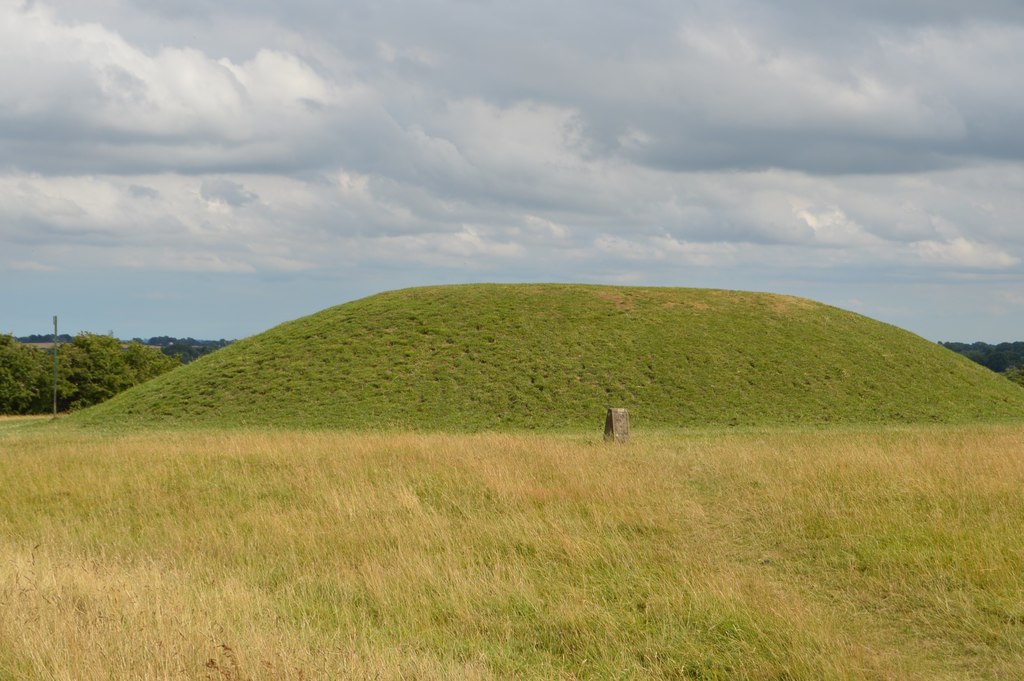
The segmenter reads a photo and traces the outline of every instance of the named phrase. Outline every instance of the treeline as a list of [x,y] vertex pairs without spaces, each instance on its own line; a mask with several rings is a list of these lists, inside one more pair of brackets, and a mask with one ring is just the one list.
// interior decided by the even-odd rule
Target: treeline
[[[86,407],[104,401],[124,390],[179,366],[180,360],[136,341],[126,344],[115,337],[82,333],[59,345],[58,354],[57,406],[59,411],[67,411]],[[0,334],[0,414],[44,414],[53,410],[54,361],[52,348],[40,348],[20,342],[12,336]],[[51,337],[37,342],[53,341]]]
[[[41,334],[32,334],[27,336],[16,337],[15,340],[22,343],[31,343],[36,344],[51,343],[55,340],[52,334],[47,335]],[[69,343],[73,341],[73,337],[68,334],[60,334],[57,338],[60,343]]]
[[188,363],[203,356],[228,345],[233,341],[223,339],[217,340],[200,340],[189,337],[185,338],[179,338],[167,336],[158,336],[144,340],[139,338],[133,339],[146,345],[159,347],[164,354],[177,358],[183,363]]
[[[189,337],[181,338],[166,336],[159,336],[146,339],[136,338],[132,340],[143,345],[157,347],[166,355],[177,358],[183,363],[188,363],[203,356],[228,345],[234,341],[222,339],[218,340],[200,340]],[[39,344],[48,344],[53,342],[53,335],[37,334],[15,337],[19,343]],[[70,343],[74,340],[72,336],[66,334],[62,334],[58,336],[59,343]]]
[[998,343],[994,345],[982,342],[967,343],[955,342],[940,342],[941,345],[970,359],[975,362],[1003,375],[1012,381],[1024,386],[1024,341]]
[[979,364],[985,366],[993,371],[1001,373],[1013,368],[1024,367],[1024,341],[1006,342],[994,345],[982,342],[969,343],[947,342],[939,343],[944,347],[965,356]]

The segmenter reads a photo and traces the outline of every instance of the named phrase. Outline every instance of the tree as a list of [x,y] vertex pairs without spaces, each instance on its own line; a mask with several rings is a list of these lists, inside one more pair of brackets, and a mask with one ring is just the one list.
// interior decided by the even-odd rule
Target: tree
[[971,343],[949,342],[940,343],[945,347],[965,356],[973,361],[986,367],[995,372],[1004,372],[1016,366],[1024,366],[1024,341],[998,343],[998,345],[992,345],[982,342]]
[[148,347],[139,342],[132,342],[123,348],[123,358],[131,380],[131,385],[137,385],[178,366],[182,363],[180,359],[163,353],[160,349]]
[[[180,361],[164,354],[159,350],[136,342],[124,345],[117,338],[81,332],[68,343],[62,343],[59,350],[59,380],[57,388],[58,408],[62,411],[87,407],[105,400],[126,389],[150,379],[180,365]],[[0,335],[0,414],[39,414],[49,412],[52,407],[53,383],[53,352],[22,344],[10,335]]]
[[1004,374],[1008,379],[1016,383],[1022,387],[1024,387],[1024,366],[1019,366],[1007,370]]
[[161,353],[158,349],[146,347],[135,341],[123,347],[121,341],[111,336],[103,336],[90,333],[81,333],[75,337],[71,343],[62,347],[60,353],[60,366],[62,381],[58,388],[59,406],[64,409],[78,409],[102,402],[125,390],[178,366],[180,362]]
[[18,343],[11,335],[0,335],[0,414],[24,414],[45,412],[51,403],[52,377],[52,360],[50,355],[33,347]]

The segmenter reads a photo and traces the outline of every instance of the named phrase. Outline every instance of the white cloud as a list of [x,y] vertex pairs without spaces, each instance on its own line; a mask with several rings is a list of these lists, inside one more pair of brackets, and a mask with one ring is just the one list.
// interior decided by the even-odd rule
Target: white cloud
[[479,228],[466,224],[458,233],[442,236],[438,244],[438,250],[447,254],[464,257],[484,255],[502,258],[525,256],[525,249],[519,244],[508,241],[502,241],[486,237]]
[[483,269],[494,265],[495,260],[519,259],[527,253],[521,244],[501,238],[495,230],[483,229],[470,225],[463,225],[458,231],[446,233],[375,237],[356,239],[349,242],[347,250],[376,260],[388,262],[398,261],[411,262],[434,266],[456,266]]
[[476,167],[490,167],[535,169],[576,163],[577,159],[573,147],[580,143],[581,135],[578,125],[577,112],[573,109],[522,101],[507,107],[499,107],[479,99],[450,101],[443,119],[438,120],[438,126]]
[[570,231],[565,225],[537,216],[528,214],[524,216],[523,220],[527,232],[533,235],[537,235],[544,238],[559,240],[567,239],[570,235]]
[[891,80],[885,71],[864,63],[844,64],[821,58],[823,54],[776,42],[732,24],[719,26],[685,24],[679,31],[681,55],[666,76],[697,85],[698,91],[689,93],[703,108],[714,112],[716,122],[771,130],[810,126],[889,137],[923,136],[960,137],[965,125],[951,106],[933,107],[922,101],[916,89]]
[[[559,266],[613,260],[650,263],[660,269],[684,266],[860,267],[870,265],[1006,270],[1024,258],[1024,237],[1017,228],[1024,172],[987,168],[905,177],[818,178],[798,173],[676,173],[629,169],[610,161],[576,160],[589,167],[584,185],[595,203],[574,202],[574,190],[551,182],[546,197],[554,201],[551,208],[528,204],[535,190],[527,186],[520,194],[529,207],[516,206],[516,192],[501,200],[479,201],[439,197],[416,184],[348,170],[308,179],[266,175],[52,177],[16,174],[0,175],[0,237],[11,241],[9,259],[73,268],[85,245],[97,247],[88,256],[94,264],[183,270],[260,271],[306,271],[358,260],[361,254],[376,261],[401,260],[455,267],[472,260],[472,268],[503,267],[515,260]],[[969,205],[950,197],[960,185],[977,187]],[[28,220],[38,226],[30,232],[21,226]],[[130,257],[117,257],[122,248]]]
[[922,260],[928,263],[961,267],[989,269],[998,269],[1011,267],[1021,262],[1020,258],[1007,253],[992,245],[973,242],[963,237],[957,237],[947,242],[927,241],[912,243],[910,247]]
[[[70,162],[74,153],[98,156],[92,163],[171,167],[181,163],[212,164],[229,160],[269,163],[313,144],[313,137],[328,133],[331,119],[344,110],[366,104],[367,89],[356,81],[343,84],[327,80],[294,54],[272,49],[257,49],[251,58],[237,62],[189,47],[164,46],[150,52],[128,42],[117,32],[95,23],[66,24],[41,2],[22,7],[0,7],[0,98],[0,126],[34,127],[46,122],[55,132],[74,131],[74,144],[64,149]],[[52,144],[41,129],[36,137],[18,143],[42,148]],[[27,151],[20,162],[32,164]]]
[[680,241],[668,235],[635,238],[605,234],[595,239],[594,244],[597,251],[616,260],[658,262],[704,266],[730,266],[736,263],[742,247],[735,244],[725,243],[699,243]]
[[862,246],[870,247],[884,245],[884,240],[867,232],[864,228],[853,220],[837,205],[815,205],[799,199],[792,199],[793,213],[812,230],[813,242],[833,246],[845,246],[849,247]]

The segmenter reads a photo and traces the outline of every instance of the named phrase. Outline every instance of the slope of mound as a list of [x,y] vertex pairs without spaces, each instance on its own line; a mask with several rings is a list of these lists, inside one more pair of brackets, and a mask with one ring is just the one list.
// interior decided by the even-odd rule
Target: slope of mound
[[634,425],[778,424],[784,423],[960,421],[1024,416],[1024,390],[942,347],[900,329],[833,307],[789,296],[717,290],[610,287],[573,285],[467,285],[409,289],[380,294],[292,321],[235,344],[127,392],[75,417],[86,424],[182,423],[187,425],[437,429],[457,430],[596,427],[608,406],[629,407]]

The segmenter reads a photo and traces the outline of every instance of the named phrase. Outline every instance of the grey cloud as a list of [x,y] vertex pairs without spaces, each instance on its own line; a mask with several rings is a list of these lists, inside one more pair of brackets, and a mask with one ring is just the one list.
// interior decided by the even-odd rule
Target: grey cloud
[[[947,286],[934,302],[939,311],[951,286],[965,281],[994,298],[1024,284],[1024,127],[1024,89],[1018,66],[1024,61],[1024,6],[1015,0],[868,2],[697,0],[523,2],[263,0],[111,0],[99,3],[40,0],[0,25],[0,153],[0,250],[10,262],[41,263],[70,272],[156,272],[221,272],[253,291],[266,323],[292,317],[296,298],[308,299],[311,311],[362,292],[435,281],[557,279],[778,290],[813,296],[831,281],[847,300],[877,281],[883,303],[900,290]],[[288,298],[271,314],[266,299]]]
[[203,199],[210,201],[220,201],[235,207],[242,206],[259,200],[258,195],[249,191],[240,184],[223,178],[203,179],[200,186],[200,194]]
[[130,195],[137,198],[150,199],[156,199],[160,198],[160,192],[150,187],[142,185],[133,184],[128,187],[128,191]]
[[[941,192],[962,200],[977,168],[1018,167],[1024,155],[1019,119],[1024,116],[1024,96],[1012,84],[1024,50],[1014,41],[1024,33],[1020,12],[1002,2],[983,3],[970,16],[946,2],[916,17],[882,6],[827,3],[829,18],[805,3],[560,3],[376,3],[372,7],[321,2],[265,3],[112,3],[97,9],[60,2],[49,30],[83,47],[80,60],[43,59],[30,84],[13,80],[12,97],[0,101],[0,152],[13,174],[121,176],[127,210],[181,211],[185,234],[217,241],[221,223],[273,251],[275,229],[331,241],[384,239],[410,248],[420,234],[440,239],[451,252],[514,253],[513,244],[546,237],[522,230],[532,217],[566,227],[558,248],[587,253],[597,234],[637,241],[639,254],[676,241],[678,258],[713,257],[718,252],[691,244],[809,245],[811,249],[855,248],[866,258],[879,254],[871,239],[912,245],[933,259],[1010,261],[989,248],[1009,230],[1017,181],[988,193],[994,214],[941,202]],[[168,174],[206,201],[246,209],[230,219],[188,202],[189,192],[134,177]],[[927,174],[914,210],[902,210],[888,183]],[[302,202],[274,193],[272,185],[288,180],[301,190]],[[112,62],[98,40],[132,53],[132,60]],[[321,261],[319,252],[293,253],[295,261]],[[950,173],[941,191],[934,187],[935,171]],[[27,51],[6,62],[31,64]],[[236,18],[253,32],[227,29]],[[75,21],[100,21],[87,30]]]
[[[284,110],[256,108],[240,89],[238,109],[201,115],[180,104],[176,125],[139,127],[116,120],[98,124],[96,114],[130,101],[145,101],[152,86],[115,64],[101,68],[103,88],[87,74],[69,94],[53,95],[42,111],[21,115],[14,106],[0,109],[0,149],[14,167],[52,173],[60,166],[82,172],[318,172],[340,166],[407,179],[412,172],[465,194],[483,191],[471,172],[435,178],[432,151],[417,148],[416,130],[459,148],[452,124],[437,126],[461,100],[480,100],[505,109],[529,101],[574,110],[585,137],[577,151],[580,155],[619,157],[636,164],[676,171],[783,168],[813,173],[895,173],[950,167],[986,158],[1024,159],[1024,132],[1014,123],[1024,115],[1024,100],[1013,65],[1024,59],[1024,11],[1006,2],[972,3],[970,14],[952,3],[937,3],[914,13],[884,4],[790,2],[780,6],[738,1],[727,4],[650,2],[637,6],[572,3],[561,4],[385,3],[367,9],[343,3],[170,3],[133,5],[138,13],[164,9],[177,27],[227,31],[224,17],[262,17],[268,24],[286,26],[308,38],[301,44],[271,44],[274,49],[291,49],[328,83],[359,88],[368,98],[355,108],[300,96],[296,100],[307,119],[281,120]],[[276,38],[266,30],[233,58],[242,64]],[[817,15],[813,37],[802,41],[791,21]],[[844,26],[842,46],[829,35],[833,24]],[[212,43],[203,56],[210,67],[220,55]],[[87,18],[86,10],[60,5],[66,15]],[[131,24],[121,15],[110,15],[110,29]],[[489,186],[509,188],[509,178],[498,173]],[[626,144],[639,131],[648,143]],[[152,54],[153,46],[139,43],[140,52]]]
[[970,3],[965,3],[958,0],[902,0],[898,3],[887,0],[863,0],[856,3],[834,2],[817,2],[813,0],[785,0],[769,3],[752,2],[743,0],[730,0],[722,4],[730,11],[741,11],[745,8],[750,8],[760,16],[786,20],[803,19],[808,23],[818,26],[849,26],[850,22],[886,25],[911,26],[989,21],[999,22],[1024,21],[1024,7],[1014,0],[980,0]]

